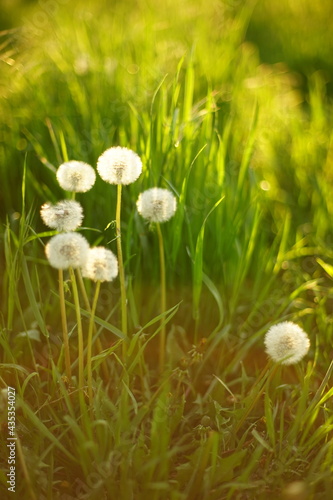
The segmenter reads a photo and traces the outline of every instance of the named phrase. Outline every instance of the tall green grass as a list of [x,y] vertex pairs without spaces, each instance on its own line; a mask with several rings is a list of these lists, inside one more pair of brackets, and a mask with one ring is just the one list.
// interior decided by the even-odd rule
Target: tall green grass
[[[25,30],[3,35],[2,134],[0,180],[3,190],[1,301],[1,383],[17,389],[17,431],[23,452],[17,456],[17,494],[26,499],[106,498],[170,500],[280,498],[289,483],[301,480],[309,498],[330,498],[332,487],[332,309],[332,104],[326,94],[325,81],[320,73],[310,74],[306,85],[283,64],[262,65],[256,47],[244,41],[255,3],[185,2],[177,6],[170,0],[157,7],[154,2],[115,2],[108,10],[104,4],[82,3],[76,9],[74,23],[72,7],[59,5],[52,15],[42,5],[25,16]],[[97,157],[108,147],[119,144],[134,149],[142,158],[144,170],[140,180],[123,191],[122,239],[127,287],[129,335],[126,363],[121,354],[122,341],[119,282],[102,286],[96,314],[94,341],[99,337],[104,348],[92,360],[94,400],[91,415],[82,411],[75,383],[64,378],[64,354],[61,338],[57,274],[47,264],[43,246],[53,233],[46,231],[38,217],[40,204],[65,197],[55,180],[56,167],[67,157],[96,164]],[[178,199],[176,216],[163,226],[168,311],[160,316],[158,237],[136,212],[135,203],[140,192],[155,185],[171,189]],[[262,336],[272,324],[285,320],[297,321],[308,332],[312,345],[308,357],[295,367],[267,368]],[[115,249],[116,191],[99,180],[91,191],[78,197],[86,212],[82,231],[92,244],[103,244]],[[73,296],[65,285],[73,372],[77,374],[77,331]],[[158,374],[159,335],[164,325],[167,335],[165,372]],[[6,414],[2,414],[1,456],[6,459]],[[88,332],[89,308],[81,302],[84,332]],[[7,494],[5,473],[0,474],[1,489]],[[37,11],[46,13],[45,24],[38,23]]]

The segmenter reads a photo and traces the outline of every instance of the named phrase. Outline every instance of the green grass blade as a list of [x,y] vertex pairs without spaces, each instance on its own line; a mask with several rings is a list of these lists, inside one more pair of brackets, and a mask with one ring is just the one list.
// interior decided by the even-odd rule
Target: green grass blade
[[195,320],[199,320],[199,307],[202,287],[203,277],[203,252],[205,229],[206,223],[209,217],[224,199],[223,195],[214,205],[206,216],[203,222],[197,238],[193,267],[193,316]]
[[40,308],[40,304],[37,303],[36,297],[34,292],[32,283],[30,277],[26,260],[23,256],[22,261],[22,275],[25,287],[26,292],[29,300],[30,305],[34,314],[34,316],[42,333],[47,337],[50,335],[46,327],[45,322],[42,316]]

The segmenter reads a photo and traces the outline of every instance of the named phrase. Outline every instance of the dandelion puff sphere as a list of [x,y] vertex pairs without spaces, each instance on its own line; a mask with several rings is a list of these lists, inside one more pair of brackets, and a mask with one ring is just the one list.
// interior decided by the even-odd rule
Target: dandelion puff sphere
[[107,149],[98,159],[97,166],[97,170],[101,178],[106,182],[113,184],[120,184],[127,185],[132,183],[138,179],[142,171],[142,163],[140,158],[136,153],[129,149],[120,146]]
[[140,194],[137,203],[137,208],[142,217],[152,222],[164,222],[169,220],[174,214],[176,210],[176,198],[169,190],[161,188],[151,188]]
[[286,321],[273,326],[267,331],[264,342],[266,347],[267,354],[276,362],[281,362],[282,364],[289,365],[299,362],[308,352],[310,345],[310,341],[306,333],[296,324],[292,322]]
[[51,228],[56,229],[59,231],[73,231],[81,225],[83,217],[83,210],[81,205],[77,201],[71,200],[64,200],[53,205],[49,203],[45,203],[41,208],[40,214],[44,224]]
[[46,246],[45,251],[47,257],[52,267],[59,269],[66,269],[70,267],[77,268],[83,266],[85,262],[89,248],[88,242],[81,234],[72,232],[64,233],[52,237]]
[[117,276],[118,272],[118,262],[116,256],[109,250],[104,247],[95,247],[89,249],[85,263],[82,267],[82,275],[94,281],[111,281]]
[[78,161],[69,161],[60,165],[58,169],[56,174],[59,185],[65,190],[75,192],[86,192],[91,189],[95,182],[96,176],[95,170],[88,164],[84,162]]

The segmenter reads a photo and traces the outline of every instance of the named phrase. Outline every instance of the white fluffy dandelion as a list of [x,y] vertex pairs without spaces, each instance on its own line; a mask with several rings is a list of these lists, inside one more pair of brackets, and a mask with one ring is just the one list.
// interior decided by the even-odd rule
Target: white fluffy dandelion
[[95,182],[96,176],[95,170],[88,164],[84,162],[80,161],[76,161],[72,160],[74,161],[69,161],[62,164],[59,167],[56,174],[59,185],[65,190],[75,192],[86,192],[91,189]]
[[119,184],[126,185],[130,184],[137,180],[142,171],[142,163],[140,158],[136,153],[129,149],[117,146],[119,147],[112,147],[106,150],[98,159],[97,166],[97,170],[101,178],[108,183],[119,185]]
[[104,247],[95,247],[89,249],[86,260],[82,268],[82,275],[94,281],[111,281],[117,276],[118,272],[118,262],[116,256],[109,250]]
[[267,354],[276,362],[281,362],[282,364],[289,365],[299,362],[308,352],[310,345],[310,341],[307,335],[303,330],[303,329],[293,322],[286,321],[273,326],[267,331],[264,342],[266,347]]
[[76,268],[83,266],[85,262],[89,248],[88,242],[80,233],[69,232],[53,236],[46,246],[45,251],[47,257],[52,267],[59,269]]
[[140,214],[146,219],[152,222],[159,222],[157,223],[168,221],[174,214],[176,210],[176,198],[169,190],[155,187],[147,190],[140,194],[137,203],[137,208]]
[[40,214],[44,224],[53,229],[60,231],[73,231],[79,227],[82,223],[83,215],[83,209],[79,202],[72,200],[64,200],[54,204],[46,203],[41,207]]

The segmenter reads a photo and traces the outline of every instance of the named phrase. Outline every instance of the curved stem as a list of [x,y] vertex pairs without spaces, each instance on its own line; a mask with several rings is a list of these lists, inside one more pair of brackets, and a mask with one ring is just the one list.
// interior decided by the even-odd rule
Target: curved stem
[[63,335],[64,351],[65,359],[66,375],[68,379],[69,384],[71,380],[71,366],[70,355],[68,335],[68,331],[66,313],[65,302],[64,289],[63,270],[59,268],[59,287],[60,307],[62,326]]
[[[165,264],[165,256],[164,249],[163,236],[160,225],[158,222],[157,227],[157,231],[159,243],[160,269],[161,293],[161,300],[160,304],[161,314],[165,313],[166,309],[166,287]],[[159,361],[160,372],[162,372],[164,367],[165,361],[165,353],[166,331],[165,323],[161,329],[160,338]],[[161,317],[161,323],[163,323],[166,317]]]
[[93,398],[92,383],[92,342],[94,326],[94,320],[97,303],[100,289],[100,281],[97,281],[92,305],[91,309],[91,313],[89,323],[88,335],[87,348],[87,365],[88,391],[90,407],[92,409]]
[[[123,259],[122,249],[121,242],[121,203],[122,185],[118,183],[117,188],[117,195],[116,218],[116,224],[117,246],[118,261],[119,271],[120,289],[121,293],[121,309],[122,327],[122,331],[127,338],[127,303],[125,281],[125,277]],[[124,357],[126,354],[126,343],[127,339],[125,339],[123,343],[123,351]]]
[[69,269],[71,279],[73,294],[77,322],[78,336],[78,366],[79,368],[78,383],[79,392],[81,395],[84,384],[84,377],[83,373],[84,361],[83,335],[80,308],[78,291],[76,281],[75,274],[72,268]]

